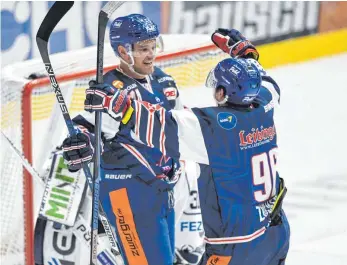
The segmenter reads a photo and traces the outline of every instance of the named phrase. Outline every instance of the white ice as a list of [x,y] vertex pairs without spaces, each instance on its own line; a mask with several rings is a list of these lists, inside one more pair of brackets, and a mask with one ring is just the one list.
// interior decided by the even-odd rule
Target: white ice
[[[285,179],[288,190],[284,205],[291,227],[291,244],[286,265],[347,265],[347,142],[346,138],[347,126],[347,106],[346,102],[347,94],[347,53],[338,55],[271,69],[267,72],[278,82],[282,90],[281,97],[281,106],[276,112],[276,117],[280,157],[280,173]],[[181,90],[183,102],[189,106],[206,106],[214,104],[211,91],[205,88],[194,88]]]

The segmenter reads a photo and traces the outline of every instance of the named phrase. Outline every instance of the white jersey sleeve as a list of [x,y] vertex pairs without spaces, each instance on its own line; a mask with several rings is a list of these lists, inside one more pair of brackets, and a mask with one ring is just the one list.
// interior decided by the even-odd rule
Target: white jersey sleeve
[[189,109],[183,110],[175,110],[171,111],[172,115],[176,122],[178,130],[179,150],[182,160],[191,160],[200,163],[205,164],[209,164],[207,152],[204,140],[199,121],[196,115]]

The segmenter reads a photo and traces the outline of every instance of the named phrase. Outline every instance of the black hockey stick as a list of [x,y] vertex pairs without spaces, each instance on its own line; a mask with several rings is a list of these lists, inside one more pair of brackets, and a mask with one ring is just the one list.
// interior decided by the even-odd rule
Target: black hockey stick
[[[38,48],[50,80],[51,85],[61,109],[66,125],[71,136],[76,135],[74,127],[62,94],[54,73],[50,60],[48,52],[48,40],[53,30],[60,21],[73,5],[74,2],[70,1],[63,2],[57,1],[53,5],[48,12],[40,26],[36,38]],[[116,240],[108,220],[100,202],[98,200],[94,202],[93,209],[99,209],[99,216],[111,245],[112,251],[116,256],[116,258],[121,259]],[[83,164],[83,169],[87,179],[91,191],[93,191],[93,179],[87,164]],[[97,253],[97,242],[93,242],[93,240],[97,240],[97,236],[96,238],[92,238],[92,245],[91,250],[93,258],[91,262],[92,265],[96,265]],[[91,230],[98,225],[96,221],[99,221],[95,218],[91,220],[94,222]],[[95,197],[99,198],[99,190],[95,190]]]
[[[119,1],[115,2],[110,1],[106,3],[106,4],[99,13],[98,22],[98,29],[97,52],[97,65],[96,80],[98,84],[103,83],[103,70],[104,48],[104,43],[106,28],[109,18],[115,10],[121,6],[124,2]],[[93,180],[94,190],[95,191],[99,191],[100,171],[101,142],[101,124],[102,116],[101,112],[95,112],[95,132],[94,130],[96,140],[93,172],[94,178]],[[99,200],[99,193],[94,191],[93,195],[93,204],[92,219],[92,230],[91,232],[92,242],[97,242],[96,238],[98,234],[98,223],[97,221],[99,208],[98,210],[98,204],[94,203]],[[95,257],[91,256],[91,260],[94,260]],[[91,255],[93,254],[91,251]]]

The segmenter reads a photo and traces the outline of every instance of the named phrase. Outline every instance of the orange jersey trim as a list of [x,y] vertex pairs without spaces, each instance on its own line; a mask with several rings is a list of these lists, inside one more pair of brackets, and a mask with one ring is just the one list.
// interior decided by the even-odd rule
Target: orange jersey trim
[[211,255],[206,264],[207,265],[228,265],[232,258],[232,256],[225,256]]

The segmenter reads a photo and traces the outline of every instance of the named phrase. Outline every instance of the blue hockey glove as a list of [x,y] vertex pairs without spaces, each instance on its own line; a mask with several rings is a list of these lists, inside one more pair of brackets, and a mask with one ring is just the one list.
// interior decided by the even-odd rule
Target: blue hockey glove
[[67,163],[69,171],[73,172],[77,171],[83,167],[83,163],[88,163],[93,159],[94,149],[91,143],[91,138],[90,140],[91,135],[88,133],[78,133],[74,136],[67,137],[63,142],[63,156]]
[[211,35],[211,39],[214,44],[226,53],[228,53],[231,57],[252,58],[258,61],[259,57],[259,54],[254,45],[242,35],[239,31],[235,29],[229,30],[220,28]]
[[131,108],[131,101],[127,94],[127,90],[116,90],[109,85],[104,83],[102,84],[98,84],[93,80],[89,82],[89,87],[86,91],[86,98],[84,104],[84,109],[89,112],[98,111],[102,111],[107,113],[113,118],[117,121],[121,121],[129,108]]

